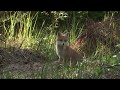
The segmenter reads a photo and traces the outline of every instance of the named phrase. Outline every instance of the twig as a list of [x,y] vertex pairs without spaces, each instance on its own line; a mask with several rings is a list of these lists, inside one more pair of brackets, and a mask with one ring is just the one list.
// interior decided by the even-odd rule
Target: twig
[[117,69],[119,72],[120,70],[120,66],[116,65],[112,65],[105,64],[101,65],[106,68]]
[[24,38],[18,49],[20,49],[22,47],[23,43],[25,40]]

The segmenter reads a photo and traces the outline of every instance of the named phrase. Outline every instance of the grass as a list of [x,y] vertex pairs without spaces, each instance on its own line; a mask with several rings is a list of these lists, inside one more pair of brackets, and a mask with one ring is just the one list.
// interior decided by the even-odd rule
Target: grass
[[[14,12],[16,13],[12,14],[8,17],[10,22],[11,22],[9,26],[6,26],[5,23],[7,21],[3,20],[3,22],[4,30],[5,34],[0,36],[2,38],[4,38],[4,42],[3,40],[0,40],[0,44],[1,48],[9,48],[11,52],[11,50],[10,48],[12,47],[20,49],[32,49],[33,51],[36,50],[40,52],[47,58],[47,63],[39,70],[35,71],[33,70],[27,77],[25,73],[24,74],[19,72],[20,71],[10,72],[11,71],[5,72],[3,71],[1,75],[0,73],[0,78],[7,79],[17,79],[21,78],[21,79],[25,78],[36,79],[75,79],[96,78],[105,78],[104,75],[107,74],[119,74],[119,71],[110,68],[106,68],[101,64],[106,63],[110,65],[118,64],[119,62],[113,57],[113,53],[110,52],[109,48],[107,48],[103,45],[98,42],[97,43],[97,47],[95,53],[88,57],[84,57],[84,61],[76,66],[76,67],[71,66],[67,66],[64,64],[59,65],[57,64],[53,65],[52,62],[56,60],[57,56],[56,55],[54,46],[55,44],[55,34],[56,36],[54,29],[52,31],[50,28],[46,28],[45,23],[46,25],[46,21],[43,21],[40,29],[36,28],[36,24],[39,12],[32,16],[31,13],[32,12],[28,12],[23,14],[20,12]],[[70,30],[71,39],[70,43],[74,41],[74,40],[77,36],[82,34],[82,31],[84,31],[84,27],[79,27],[78,24],[79,22],[76,20],[74,11],[73,14],[73,19],[72,26],[69,28]],[[17,23],[20,23],[19,33],[18,31],[17,36],[15,36],[15,26]],[[78,28],[80,29],[78,33],[78,35],[76,35]],[[69,29],[67,28],[65,29],[66,31],[65,32]]]

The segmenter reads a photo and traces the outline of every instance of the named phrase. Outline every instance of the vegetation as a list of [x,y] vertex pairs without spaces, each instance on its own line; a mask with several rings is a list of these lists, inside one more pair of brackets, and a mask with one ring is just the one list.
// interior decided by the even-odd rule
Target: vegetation
[[[120,21],[120,17],[119,19],[120,12],[116,11],[100,11],[102,12],[94,11],[95,12],[87,11],[48,11],[50,12],[45,11],[39,12],[41,11],[1,11],[0,14],[0,78],[5,79],[19,79],[17,78],[24,79],[61,79],[93,79],[97,78],[98,79],[103,78],[107,79],[108,78],[120,78],[120,26],[119,28]],[[81,54],[82,52],[83,61],[74,67],[70,63],[68,67],[66,64],[54,64],[54,61],[57,61],[58,58],[55,51],[55,36],[58,31],[65,32],[70,32],[70,44],[76,45],[75,41],[78,37],[81,42],[81,46],[76,48]]]

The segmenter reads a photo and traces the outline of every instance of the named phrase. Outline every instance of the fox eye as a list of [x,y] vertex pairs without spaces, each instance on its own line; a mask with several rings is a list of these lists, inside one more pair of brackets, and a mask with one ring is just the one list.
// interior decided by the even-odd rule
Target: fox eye
[[66,42],[67,42],[67,40],[63,40]]
[[62,41],[62,39],[59,40]]

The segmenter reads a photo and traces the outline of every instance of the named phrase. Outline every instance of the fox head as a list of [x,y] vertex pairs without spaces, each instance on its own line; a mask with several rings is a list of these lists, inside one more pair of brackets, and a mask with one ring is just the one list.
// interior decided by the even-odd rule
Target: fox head
[[58,32],[57,35],[56,39],[58,39],[56,41],[57,45],[66,46],[68,44],[69,38],[69,32],[68,32],[64,34],[60,32]]

